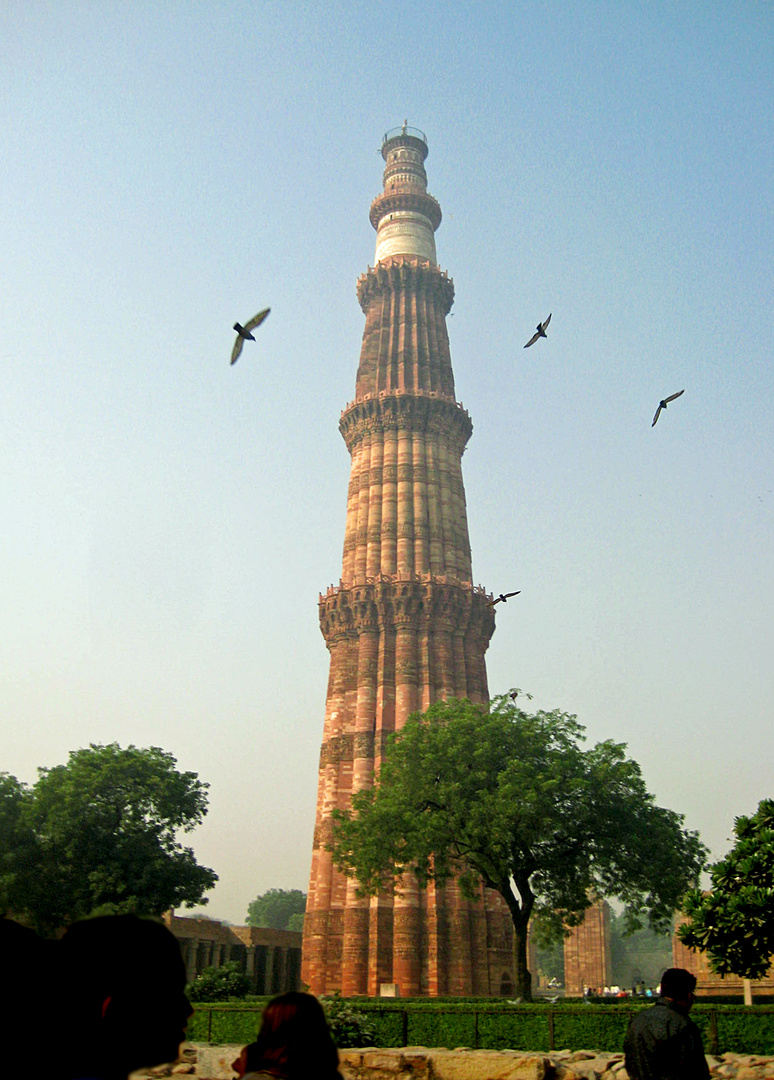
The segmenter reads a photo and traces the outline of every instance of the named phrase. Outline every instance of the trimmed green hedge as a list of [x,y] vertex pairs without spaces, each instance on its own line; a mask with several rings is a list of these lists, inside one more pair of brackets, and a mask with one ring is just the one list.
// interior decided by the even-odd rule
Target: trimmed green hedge
[[359,1002],[359,1006],[373,1017],[381,1046],[402,1045],[405,1033],[405,1044],[453,1048],[463,1046],[473,1048],[538,1050],[547,1051],[551,1048],[617,1050],[621,1047],[632,1011],[600,1009],[589,1006],[547,1006],[542,1004],[510,1006],[489,1000],[474,1003],[453,1003],[447,1000],[436,1003],[402,1003],[388,1006]]
[[[690,1015],[702,1026],[703,1036],[705,1029],[702,1025],[706,1013],[708,1029],[710,1014],[714,1012],[717,1031],[717,1041],[721,1052],[745,1053],[769,1055],[774,1055],[774,1006],[754,1006],[750,1007],[727,1005],[713,1007],[694,1007]],[[705,1046],[708,1041],[705,1035]]]
[[255,999],[248,1004],[243,1001],[231,1003],[193,1003],[194,1014],[189,1018],[186,1035],[187,1041],[200,1042],[246,1044],[255,1040],[264,1006],[271,999],[267,997],[263,999]]
[[[413,1045],[453,1048],[459,1047],[545,1051],[553,1049],[621,1051],[630,1016],[648,1005],[627,1004],[616,1007],[588,1004],[540,1004],[507,1006],[491,999],[467,1000],[454,999],[381,1001],[379,999],[348,999],[351,1006],[367,1015],[377,1034],[375,1044],[382,1047]],[[774,1006],[696,1005],[690,1014],[701,1030],[707,1053],[735,1052],[774,1055]],[[247,1006],[242,1002],[230,1004],[197,1004],[188,1026],[187,1038],[191,1041],[221,1043],[246,1043],[255,1039],[265,999]]]
[[547,1051],[550,1047],[550,1014],[542,1007],[539,1011],[519,1012],[514,1008],[513,1012],[501,1013],[480,1010],[477,1019],[478,1040],[474,1043],[464,1043],[469,1046],[491,1049],[523,1049]]

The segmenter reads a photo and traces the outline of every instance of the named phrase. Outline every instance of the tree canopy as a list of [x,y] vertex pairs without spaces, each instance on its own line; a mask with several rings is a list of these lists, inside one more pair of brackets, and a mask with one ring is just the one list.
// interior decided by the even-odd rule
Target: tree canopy
[[27,820],[31,791],[14,777],[6,773],[0,773],[0,911],[22,911],[25,905],[25,899],[30,889],[35,886],[35,869],[40,861],[37,839]]
[[280,929],[299,930],[303,929],[303,920],[306,904],[307,895],[298,889],[288,890],[273,888],[258,896],[249,904],[246,918],[248,925]]
[[774,954],[774,799],[760,801],[755,815],[736,817],[734,827],[736,842],[727,856],[710,867],[711,891],[707,893],[695,888],[686,895],[683,910],[691,921],[678,928],[678,935],[688,947],[707,952],[712,969],[721,974],[731,974],[750,979],[762,978],[770,968]]
[[485,885],[501,894],[509,908],[515,932],[517,994],[529,1001],[532,980],[526,962],[526,927],[534,915],[544,941],[554,939],[579,922],[596,895],[620,899],[631,930],[647,921],[656,928],[667,927],[686,889],[697,880],[707,852],[696,833],[682,829],[682,816],[656,805],[643,780],[638,764],[625,756],[625,745],[608,740],[584,750],[584,729],[575,716],[560,711],[528,713],[518,708],[507,694],[484,706],[456,700],[434,704],[426,713],[412,715],[402,730],[390,739],[374,786],[353,795],[351,812],[334,811],[333,860],[349,875],[355,877],[361,896],[396,887],[395,879],[411,871],[424,886],[430,878],[442,882],[454,874],[469,897]]
[[37,783],[30,789],[5,773],[0,778],[0,901],[6,909],[26,918],[41,930],[51,930],[96,911],[159,914],[172,906],[197,904],[218,879],[213,870],[198,865],[191,848],[182,846],[176,839],[178,831],[188,832],[200,823],[207,812],[207,786],[194,773],[177,771],[175,757],[158,747],[123,749],[116,743],[71,751],[67,764],[39,770]]

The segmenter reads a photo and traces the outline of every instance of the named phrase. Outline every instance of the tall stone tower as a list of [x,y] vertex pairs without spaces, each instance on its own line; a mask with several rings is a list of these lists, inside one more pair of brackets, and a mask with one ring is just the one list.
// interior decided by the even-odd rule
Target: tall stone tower
[[381,984],[398,984],[400,995],[496,994],[512,980],[510,920],[502,898],[485,890],[475,903],[463,897],[455,882],[421,891],[411,880],[401,884],[401,895],[358,899],[354,885],[337,870],[326,847],[331,835],[331,810],[349,807],[351,794],[369,785],[380,764],[387,736],[402,727],[409,714],[443,698],[489,699],[484,655],[495,624],[485,591],[473,585],[461,457],[473,428],[467,412],[456,402],[446,319],[454,299],[453,283],[437,265],[434,233],[442,219],[439,203],[428,192],[424,162],[429,151],[424,133],[404,126],[383,137],[384,191],[371,204],[370,220],[377,232],[375,266],[357,280],[357,296],[366,318],[354,399],[343,411],[339,427],[352,458],[341,579],[319,601],[320,626],[331,656],[320,767],[312,866],[304,930],[302,977],[314,993],[379,994]]

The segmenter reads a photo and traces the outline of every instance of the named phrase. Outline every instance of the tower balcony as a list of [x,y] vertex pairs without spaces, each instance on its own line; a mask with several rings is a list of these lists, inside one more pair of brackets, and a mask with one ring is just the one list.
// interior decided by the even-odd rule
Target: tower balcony
[[404,184],[399,188],[390,189],[375,197],[371,204],[369,218],[374,229],[378,229],[383,219],[394,213],[408,214],[413,213],[422,215],[434,232],[439,226],[442,219],[442,212],[439,203],[432,195]]
[[391,129],[383,135],[382,145],[395,138],[402,136],[409,136],[421,140],[427,147],[427,137],[423,131],[405,125]]
[[412,128],[405,125],[389,130],[383,137],[381,149],[381,153],[386,162],[391,151],[398,147],[405,147],[418,152],[421,162],[425,159],[429,152],[427,138],[424,132],[418,129]]

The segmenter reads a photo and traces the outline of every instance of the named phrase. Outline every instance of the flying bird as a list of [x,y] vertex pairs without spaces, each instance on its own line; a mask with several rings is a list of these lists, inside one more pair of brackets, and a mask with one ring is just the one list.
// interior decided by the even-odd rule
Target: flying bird
[[263,322],[270,312],[270,308],[265,308],[256,315],[243,327],[238,322],[234,324],[233,328],[237,333],[237,337],[232,351],[230,363],[232,366],[237,360],[242,350],[244,342],[247,340],[254,341],[255,339],[251,331],[256,328]]
[[519,590],[514,592],[510,592],[506,594],[501,594],[495,599],[489,602],[488,602],[487,606],[494,607],[497,603],[502,602],[507,602],[507,599],[514,596],[519,594],[521,590]]
[[547,338],[546,329],[550,322],[551,318],[551,314],[550,313],[545,321],[537,325],[536,332],[523,348],[531,347],[540,337]]
[[683,394],[685,390],[682,390],[665,398],[660,401],[651,426],[654,427],[659,418],[661,411],[667,408],[668,404]]

